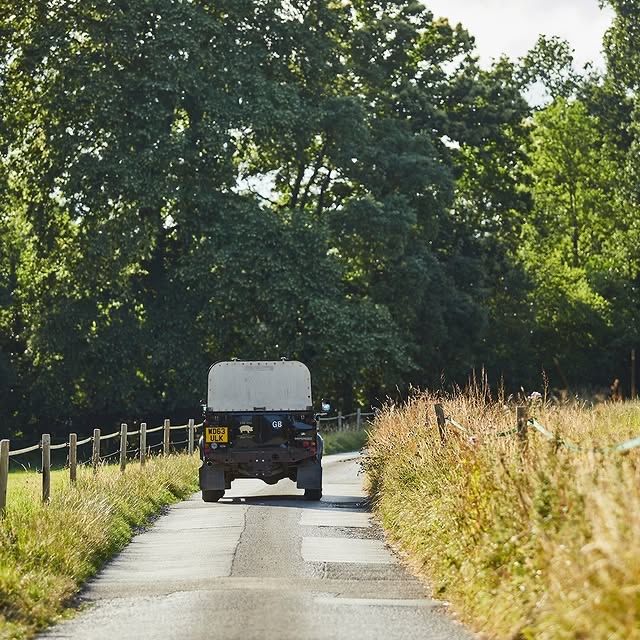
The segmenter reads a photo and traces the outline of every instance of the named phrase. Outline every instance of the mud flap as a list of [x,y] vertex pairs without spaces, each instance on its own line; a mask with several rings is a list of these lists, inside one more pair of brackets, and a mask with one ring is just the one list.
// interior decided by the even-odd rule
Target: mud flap
[[301,489],[322,489],[322,467],[320,462],[312,461],[307,461],[298,466],[297,471],[297,487]]
[[226,488],[225,483],[224,467],[204,464],[199,468],[199,482],[201,490],[223,490]]

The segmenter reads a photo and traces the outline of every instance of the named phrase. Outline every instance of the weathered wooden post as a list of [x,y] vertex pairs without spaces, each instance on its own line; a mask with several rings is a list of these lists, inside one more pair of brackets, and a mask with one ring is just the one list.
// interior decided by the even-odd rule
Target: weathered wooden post
[[51,439],[50,434],[43,434],[41,442],[42,450],[42,502],[48,502],[50,498],[50,485],[51,479],[50,456]]
[[195,428],[195,423],[194,419],[189,419],[188,424],[188,454],[193,456],[194,450]]
[[92,462],[94,473],[97,472],[97,469],[100,462],[100,439],[101,433],[100,429],[94,429],[93,434],[93,441]]
[[121,423],[120,442],[120,471],[124,472],[126,468],[127,442],[127,432],[128,428],[126,423]]
[[362,423],[361,410],[359,407],[356,410],[356,431],[360,431],[362,427]]
[[342,432],[343,428],[343,419],[342,410],[338,411],[337,422],[337,430]]
[[10,442],[7,438],[0,441],[0,517],[4,515],[6,508],[8,481],[9,463],[9,456]]
[[146,462],[146,434],[147,424],[143,422],[140,425],[140,438],[139,442],[140,454],[140,460],[141,466],[144,466]]
[[441,404],[435,404],[434,407],[440,439],[443,444],[446,442],[446,419],[443,407]]
[[170,452],[170,422],[169,418],[164,420],[163,443],[163,453],[166,457]]
[[69,464],[70,482],[75,483],[77,479],[77,434],[73,433],[69,433]]
[[526,406],[517,406],[516,409],[517,434],[520,441],[523,446],[526,446],[527,442],[528,430],[528,412]]

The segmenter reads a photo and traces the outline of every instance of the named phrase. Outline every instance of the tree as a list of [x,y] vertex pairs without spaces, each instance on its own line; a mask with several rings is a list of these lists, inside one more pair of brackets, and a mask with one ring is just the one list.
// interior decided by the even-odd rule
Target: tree
[[603,45],[608,64],[607,71],[610,78],[617,84],[631,90],[635,93],[640,89],[640,20],[640,3],[636,0],[603,0],[603,4],[608,4],[615,12],[613,23],[605,35]]
[[[197,240],[202,220],[216,217],[217,195],[235,186],[233,130],[243,127],[256,105],[249,100],[267,83],[257,70],[266,54],[264,42],[246,24],[253,21],[268,27],[277,17],[250,3],[231,3],[213,9],[203,4],[178,5],[164,1],[121,4],[98,1],[87,3],[9,3],[11,11],[2,11],[2,29],[5,34],[2,70],[3,141],[7,187],[2,202],[3,215],[11,220],[23,240],[18,266],[15,304],[23,321],[24,368],[20,377],[29,381],[30,403],[39,419],[66,421],[81,414],[147,410],[152,406],[171,410],[184,395],[177,392],[180,382],[171,381],[179,337],[189,323],[189,303],[178,311],[166,307],[178,299],[173,274],[186,249]],[[157,323],[151,318],[180,315],[182,320],[166,327],[161,341]],[[162,383],[155,387],[152,372],[167,371]],[[240,102],[237,88],[247,86]]]
[[[557,356],[564,360],[566,369],[575,377],[603,382],[610,376],[613,360],[611,349],[630,329],[619,321],[635,305],[624,292],[637,275],[637,265],[631,266],[625,261],[626,237],[632,221],[621,202],[618,187],[620,156],[615,145],[601,135],[602,128],[582,101],[559,99],[535,115],[531,154],[531,174],[535,207],[533,215],[526,225],[521,258],[535,285],[530,299],[536,315],[537,351],[548,364]],[[597,361],[600,366],[587,373]]]

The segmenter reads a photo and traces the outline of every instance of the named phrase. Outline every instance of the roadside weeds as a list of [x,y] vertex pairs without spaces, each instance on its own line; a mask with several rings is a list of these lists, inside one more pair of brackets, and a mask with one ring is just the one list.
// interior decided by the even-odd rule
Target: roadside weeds
[[[525,452],[516,439],[497,435],[513,427],[513,408],[488,400],[485,395],[469,393],[440,398],[420,394],[401,407],[389,407],[378,415],[369,438],[369,456],[365,463],[375,510],[391,539],[398,543],[433,588],[434,598],[449,600],[462,619],[486,637],[527,640],[640,640],[640,562],[635,551],[640,529],[640,457],[636,451],[625,456],[602,454],[597,448],[640,432],[639,406],[611,405],[590,409],[578,406],[555,407],[539,405],[534,409],[540,422],[583,446],[583,452],[568,451],[532,434]],[[437,433],[433,405],[442,401],[447,412],[470,431],[471,438],[451,432],[443,446]]]
[[49,504],[42,504],[39,498],[38,483],[25,474],[22,485],[14,490],[6,515],[0,522],[0,640],[26,640],[61,616],[85,581],[99,570],[104,563],[128,543],[139,528],[144,526],[167,505],[182,499],[196,491],[198,459],[184,455],[176,455],[165,458],[151,458],[144,468],[130,466],[123,475],[117,466],[102,466],[96,475],[88,468],[80,469],[76,486],[58,478],[59,486]]

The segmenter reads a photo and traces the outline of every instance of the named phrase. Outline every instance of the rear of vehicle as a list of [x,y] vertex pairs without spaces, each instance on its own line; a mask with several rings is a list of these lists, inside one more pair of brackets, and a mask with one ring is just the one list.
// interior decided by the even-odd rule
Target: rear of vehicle
[[306,499],[319,500],[322,493],[322,441],[317,432],[317,425],[313,411],[310,372],[304,364],[294,361],[233,361],[214,364],[209,371],[207,403],[201,449],[200,487],[204,501],[217,501],[236,478],[258,478],[272,485],[284,478],[289,478],[304,490]]

